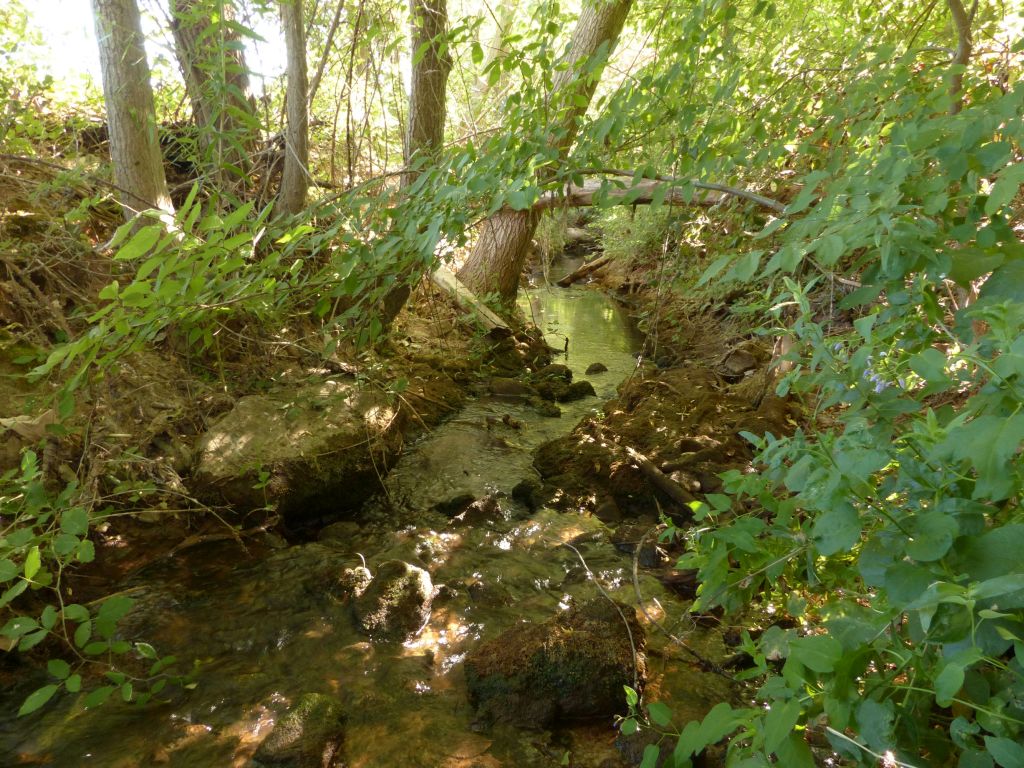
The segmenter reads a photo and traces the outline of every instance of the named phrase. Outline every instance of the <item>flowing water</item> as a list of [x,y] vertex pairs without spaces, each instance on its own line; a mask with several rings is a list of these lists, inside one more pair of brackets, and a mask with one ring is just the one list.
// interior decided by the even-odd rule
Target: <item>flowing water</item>
[[[138,600],[124,633],[198,665],[197,686],[169,694],[170,700],[142,707],[113,703],[88,711],[69,694],[37,715],[16,721],[8,716],[37,681],[0,697],[0,765],[93,766],[124,768],[158,765],[204,768],[250,765],[253,752],[288,705],[306,692],[330,693],[345,705],[344,764],[352,768],[496,766],[619,765],[611,722],[566,727],[555,732],[479,728],[467,703],[461,665],[468,648],[522,620],[545,620],[572,601],[598,596],[595,578],[617,599],[635,605],[631,558],[610,545],[606,526],[587,514],[540,509],[530,513],[501,496],[501,514],[482,524],[451,520],[432,509],[439,502],[463,494],[507,494],[517,482],[535,475],[530,452],[542,442],[567,433],[580,418],[597,409],[633,370],[638,339],[625,315],[604,296],[587,290],[533,290],[525,306],[559,349],[569,337],[568,361],[578,378],[590,363],[603,362],[610,370],[590,378],[599,395],[564,407],[562,418],[543,418],[524,405],[482,397],[407,451],[387,479],[388,496],[368,509],[365,521],[332,525],[316,543],[251,547],[247,554],[229,541],[187,549],[134,575],[123,590]],[[372,643],[356,631],[349,609],[329,588],[343,568],[357,565],[362,555],[371,567],[394,557],[424,564],[441,587],[425,630],[410,643]],[[675,710],[680,724],[703,713],[726,695],[720,684],[696,673],[686,659],[654,630],[648,630],[650,683]],[[668,623],[682,614],[683,605],[654,578],[641,572],[640,587],[650,613],[668,610]],[[697,633],[689,641],[713,657],[722,651]],[[523,425],[518,430],[498,422],[506,414]]]

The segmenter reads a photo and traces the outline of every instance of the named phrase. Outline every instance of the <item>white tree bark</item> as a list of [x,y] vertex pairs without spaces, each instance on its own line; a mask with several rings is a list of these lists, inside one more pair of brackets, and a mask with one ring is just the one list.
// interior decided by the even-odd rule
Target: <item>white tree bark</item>
[[287,53],[287,72],[285,154],[281,185],[278,195],[277,214],[296,214],[304,208],[309,184],[308,162],[309,158],[308,137],[308,81],[302,0],[282,0],[281,15]]
[[151,208],[174,212],[168,192],[158,140],[154,101],[139,12],[136,0],[91,0],[98,42],[109,135],[110,149],[116,184],[122,191],[120,200],[126,218],[130,220],[139,210]]

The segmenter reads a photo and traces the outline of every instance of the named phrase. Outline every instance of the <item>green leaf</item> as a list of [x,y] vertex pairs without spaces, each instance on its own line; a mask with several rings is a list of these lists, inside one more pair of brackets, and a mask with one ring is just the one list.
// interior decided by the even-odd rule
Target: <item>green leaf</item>
[[64,606],[62,613],[66,621],[80,622],[88,620],[90,616],[88,609],[84,606],[79,604],[69,604]]
[[0,560],[0,583],[4,583],[13,579],[20,573],[20,567],[10,559],[4,558]]
[[26,557],[24,564],[24,574],[26,579],[32,580],[39,571],[41,567],[41,554],[38,546],[33,546]]
[[818,255],[821,262],[824,266],[829,267],[837,263],[845,251],[846,246],[843,237],[834,233],[825,236],[814,243],[815,251]]
[[156,244],[164,230],[163,225],[155,224],[140,229],[119,251],[114,258],[118,261],[127,261],[135,259],[149,252]]
[[950,381],[946,371],[947,358],[943,353],[934,348],[928,348],[912,358],[909,362],[911,369],[929,383],[946,383]]
[[49,636],[50,632],[45,629],[40,629],[22,637],[18,645],[19,651],[27,651],[43,642]]
[[135,643],[136,650],[142,658],[151,660],[155,659],[159,656],[153,646],[148,643],[142,642]]
[[672,712],[667,705],[662,702],[653,702],[648,707],[648,711],[651,721],[656,725],[664,727],[670,725]]
[[638,730],[638,722],[633,718],[628,718],[623,720],[620,726],[620,731],[623,735],[628,736],[635,734]]
[[989,194],[984,210],[986,214],[991,216],[1007,205],[1015,198],[1019,186],[1024,180],[1024,164],[1017,163],[1003,169]]
[[86,709],[101,705],[107,701],[116,688],[113,686],[103,686],[92,691],[86,696],[83,705]]
[[940,707],[948,707],[963,685],[965,677],[965,671],[962,665],[952,662],[947,664],[935,679],[934,683],[936,702]]
[[87,644],[91,638],[92,634],[92,624],[91,620],[86,620],[80,624],[76,629],[73,636],[75,644],[77,647],[81,648]]
[[778,746],[774,751],[779,759],[779,765],[788,768],[814,768],[817,764],[809,747],[803,737],[798,733],[790,733]]
[[815,635],[799,638],[795,638],[790,641],[789,658],[794,659],[813,671],[820,673],[827,673],[833,671],[843,655],[842,646],[838,641],[828,635]]
[[718,258],[706,269],[698,281],[697,286],[699,287],[707,283],[719,274],[727,265],[731,263],[733,259],[733,255],[726,255]]
[[696,737],[696,741],[700,745],[694,750],[694,754],[710,744],[716,743],[736,728],[742,720],[728,703],[722,702],[713,707],[700,724]]
[[764,747],[766,752],[773,752],[792,734],[801,714],[802,709],[798,700],[794,697],[784,704],[780,702],[774,702],[765,720],[764,733],[765,742]]
[[51,659],[47,664],[48,672],[53,676],[61,680],[63,680],[69,676],[70,672],[70,665],[65,661],[61,659]]
[[976,600],[984,600],[1009,594],[1024,589],[1024,573],[1016,573],[987,580],[970,589],[970,593]]
[[892,748],[894,740],[893,733],[893,725],[895,717],[892,701],[879,702],[872,699],[866,699],[859,704],[856,710],[857,721],[860,727],[859,732],[870,748],[878,752],[883,752]]
[[28,696],[21,706],[18,712],[19,717],[36,711],[49,701],[57,691],[59,686],[55,684],[49,684],[38,689]]
[[638,768],[654,768],[656,767],[660,751],[659,747],[655,744],[649,744],[645,746],[642,758]]
[[89,516],[86,510],[79,507],[73,507],[63,512],[61,516],[61,530],[66,533],[76,536],[83,536],[88,532],[89,526]]
[[739,258],[727,274],[725,279],[731,281],[748,282],[754,275],[758,269],[763,251],[756,250],[750,252]]
[[858,512],[850,503],[844,501],[836,503],[828,510],[820,514],[813,525],[811,537],[819,553],[824,556],[829,556],[838,552],[850,550],[860,539],[862,528]]
[[0,631],[0,635],[13,639],[17,639],[30,632],[38,628],[38,622],[34,618],[26,616],[15,616],[6,623]]
[[1024,411],[1008,417],[989,415],[979,416],[960,428],[946,440],[944,447],[956,460],[968,461],[975,467],[978,477],[972,498],[996,501],[1006,498],[1014,491],[1014,476],[1007,466],[1017,452],[1024,437]]
[[1003,768],[1024,768],[1024,746],[1014,740],[1004,737],[986,736],[984,740],[986,748],[999,765]]
[[917,515],[914,519],[912,538],[906,543],[905,550],[907,555],[920,562],[930,562],[940,559],[948,552],[959,530],[959,526],[954,518],[943,513],[933,511]]

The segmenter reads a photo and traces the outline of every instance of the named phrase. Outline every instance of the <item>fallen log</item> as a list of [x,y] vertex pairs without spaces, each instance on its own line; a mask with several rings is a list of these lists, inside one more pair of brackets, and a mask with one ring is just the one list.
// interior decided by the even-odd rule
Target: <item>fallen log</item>
[[490,332],[496,329],[511,333],[509,326],[496,314],[485,305],[446,267],[440,266],[431,275],[431,281],[455,300],[461,306],[471,311],[479,322]]
[[557,281],[557,285],[561,287],[568,287],[574,283],[586,277],[610,262],[611,257],[606,254],[583,264],[575,270]]
[[[606,200],[620,200],[624,204],[651,204],[657,196],[661,196],[663,203],[668,205],[709,207],[722,202],[726,197],[733,196],[748,200],[782,214],[786,207],[774,200],[743,189],[717,184],[692,181],[688,182],[669,180],[643,180],[630,186],[608,187],[597,181],[587,181],[582,186],[570,185],[564,189],[543,193],[533,207],[534,211],[542,211],[562,207],[586,207],[594,205],[595,198],[603,188]],[[686,186],[694,188],[687,191]]]

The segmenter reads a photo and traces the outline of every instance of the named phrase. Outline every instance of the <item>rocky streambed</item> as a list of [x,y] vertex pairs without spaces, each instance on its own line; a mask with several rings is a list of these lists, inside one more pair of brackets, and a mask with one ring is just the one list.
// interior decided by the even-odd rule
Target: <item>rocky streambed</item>
[[[270,499],[302,535],[287,541],[267,532],[240,551],[237,542],[211,539],[137,569],[119,588],[136,601],[123,633],[196,664],[195,686],[165,691],[165,699],[142,707],[116,704],[88,710],[70,696],[31,719],[0,721],[0,752],[6,764],[127,766],[602,766],[630,766],[641,750],[619,738],[612,721],[625,710],[624,684],[669,703],[680,725],[739,693],[728,680],[706,668],[730,655],[720,628],[696,626],[684,613],[693,578],[671,570],[671,558],[652,543],[659,510],[685,515],[680,500],[716,490],[715,472],[750,460],[739,431],[784,430],[785,410],[756,380],[767,359],[753,344],[714,356],[679,357],[662,370],[636,366],[641,342],[621,309],[596,291],[533,291],[525,306],[555,348],[569,351],[553,365],[541,360],[529,378],[496,376],[479,384],[468,403],[403,451],[400,424],[417,384],[400,391],[369,390],[348,379],[336,378],[283,399],[272,396],[241,403],[199,441],[198,489],[208,497],[257,511]],[[3,695],[3,712],[11,712],[39,680],[29,680]],[[690,652],[678,647],[662,630],[686,637]],[[283,445],[267,445],[267,436],[287,432]]]

